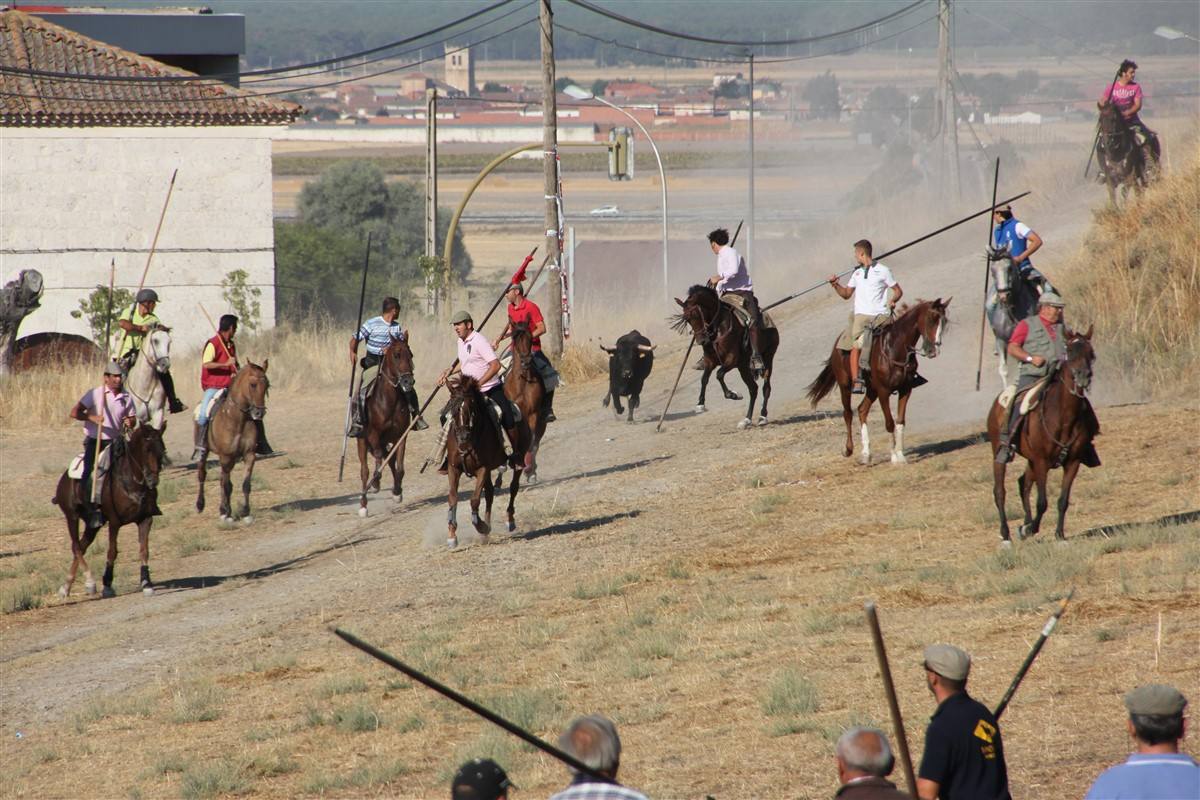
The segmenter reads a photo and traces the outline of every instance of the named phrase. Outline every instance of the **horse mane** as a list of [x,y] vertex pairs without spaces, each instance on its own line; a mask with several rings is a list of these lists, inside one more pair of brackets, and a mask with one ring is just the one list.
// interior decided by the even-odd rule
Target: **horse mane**
[[243,376],[249,374],[251,369],[256,370],[261,374],[267,385],[266,391],[269,395],[270,385],[270,380],[264,368],[248,360],[244,366],[239,368],[232,381],[229,387],[231,393],[234,387],[239,381],[243,380]]
[[468,396],[472,390],[477,392],[480,391],[480,385],[477,379],[471,376],[459,372],[457,380],[449,385],[450,389],[452,395],[457,395]]
[[[690,331],[690,324],[682,311],[679,313],[668,316],[667,321],[671,329],[678,333],[685,333]],[[713,299],[720,303],[719,296],[714,288],[703,284],[695,284],[688,289],[686,297],[690,300],[694,296],[698,294],[704,294],[711,295]]]

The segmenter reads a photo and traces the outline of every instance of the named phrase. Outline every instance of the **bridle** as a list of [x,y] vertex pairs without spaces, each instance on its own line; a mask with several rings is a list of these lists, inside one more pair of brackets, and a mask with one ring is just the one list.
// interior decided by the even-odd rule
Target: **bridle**
[[716,337],[721,318],[722,304],[718,297],[718,309],[711,322],[706,317],[703,308],[696,295],[691,295],[688,300],[689,308],[685,310],[685,316],[690,317],[690,311],[694,311],[700,316],[701,330],[695,334],[697,342],[703,346],[712,343]]
[[413,371],[402,371],[396,373],[394,378],[383,369],[383,366],[388,364],[390,358],[394,358],[394,356],[385,356],[379,372],[386,382],[394,388],[403,388],[405,391],[412,386],[413,380]]
[[[139,350],[146,356],[148,364],[153,367],[156,371],[163,372],[169,369],[170,365],[169,350],[168,346],[168,355],[160,358],[157,352],[155,340],[155,334],[161,331],[165,333],[165,329],[155,326],[151,331],[144,336]],[[162,366],[160,370],[160,363]]]
[[473,431],[474,421],[473,409],[471,408],[473,399],[469,391],[464,387],[459,387],[459,393],[452,398],[456,403],[451,413],[453,420],[456,424],[454,433],[460,456],[465,456],[474,452],[471,442],[471,436]]
[[[266,405],[254,405],[250,400],[246,400],[244,405],[239,403],[238,399],[234,397],[233,391],[234,385],[231,383],[227,397],[227,404],[244,416],[256,421],[263,419],[266,412]],[[262,377],[267,383],[267,390],[264,391],[264,397],[269,388],[269,380],[264,373]],[[239,377],[250,369],[248,366],[238,373]]]
[[888,330],[884,337],[883,346],[884,353],[893,367],[906,368],[911,355],[919,353],[924,357],[930,359],[935,358],[940,354],[942,329],[945,323],[945,311],[937,311],[931,302],[928,309],[937,314],[937,327],[935,336],[932,341],[917,320],[914,325],[919,334],[918,338],[922,343],[920,348],[913,345],[907,345],[903,361],[897,361],[892,355],[892,335],[895,329],[895,322]]
[[[133,449],[130,445],[130,435],[122,433],[125,445],[122,449],[122,460],[127,459],[132,468],[129,476],[117,468],[115,460],[110,471],[122,485],[128,495],[137,498],[140,504],[143,493],[157,486],[158,473],[147,464],[138,460],[134,455]],[[140,471],[140,479],[136,476]]]

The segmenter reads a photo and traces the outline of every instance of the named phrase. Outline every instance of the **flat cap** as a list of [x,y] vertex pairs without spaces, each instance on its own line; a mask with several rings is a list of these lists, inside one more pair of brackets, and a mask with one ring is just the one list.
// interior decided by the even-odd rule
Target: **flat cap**
[[106,366],[104,372],[105,375],[123,375],[123,373],[116,361],[109,361]]
[[457,324],[474,320],[471,315],[467,310],[459,310],[454,312],[450,319],[451,324]]
[[966,679],[970,670],[971,658],[965,651],[948,644],[935,644],[927,647],[924,652],[924,661],[926,668],[943,677],[953,680],[960,681]]
[[1174,716],[1180,714],[1187,705],[1187,700],[1178,690],[1171,686],[1158,684],[1140,686],[1125,694],[1124,703],[1131,714],[1158,716]]
[[1046,291],[1039,297],[1038,304],[1041,305],[1048,305],[1056,307],[1064,307],[1065,303],[1061,296],[1052,291]]

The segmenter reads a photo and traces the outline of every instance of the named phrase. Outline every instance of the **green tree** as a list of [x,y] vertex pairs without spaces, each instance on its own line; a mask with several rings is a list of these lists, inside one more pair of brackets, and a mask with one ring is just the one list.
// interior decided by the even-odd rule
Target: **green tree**
[[494,81],[488,81],[484,83],[482,91],[486,93],[508,93],[509,90],[503,85]]
[[239,269],[227,273],[222,282],[223,297],[238,318],[240,327],[249,332],[257,331],[261,324],[261,307],[260,303],[261,289],[248,283],[249,274],[244,270]]
[[824,74],[812,77],[805,85],[803,92],[803,97],[810,107],[810,112],[813,118],[820,119],[838,119],[841,110],[839,85],[835,75],[828,69]]
[[610,82],[609,80],[601,79],[596,79],[591,86],[591,91],[593,95],[602,97],[606,89]]
[[86,318],[92,335],[92,340],[106,352],[110,349],[104,339],[106,328],[112,333],[119,330],[116,323],[122,312],[133,304],[134,295],[130,290],[123,288],[115,288],[110,302],[107,286],[97,285],[93,291],[79,302],[79,309],[70,311],[71,316],[76,319]]
[[568,86],[576,83],[575,79],[565,76],[555,80],[555,91],[560,93]]

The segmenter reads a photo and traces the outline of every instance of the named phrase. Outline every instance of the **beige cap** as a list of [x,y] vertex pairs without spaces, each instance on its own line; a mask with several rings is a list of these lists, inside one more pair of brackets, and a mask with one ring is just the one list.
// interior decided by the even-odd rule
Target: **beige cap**
[[965,651],[948,644],[935,644],[927,647],[924,652],[924,662],[926,668],[943,677],[953,680],[960,681],[966,679],[970,670],[971,658]]
[[464,310],[458,310],[450,318],[451,324],[456,324],[473,321],[470,313]]
[[1171,686],[1158,684],[1152,684],[1136,688],[1127,693],[1124,699],[1125,705],[1131,714],[1158,716],[1174,716],[1182,713],[1187,704],[1187,700],[1178,690]]

